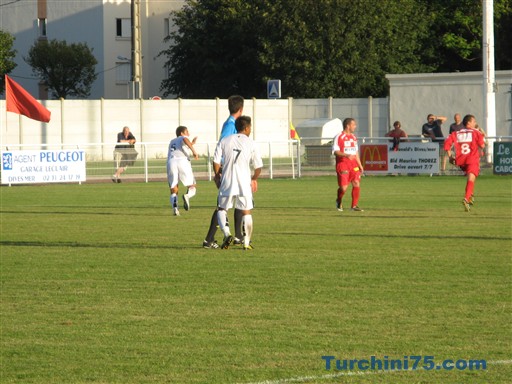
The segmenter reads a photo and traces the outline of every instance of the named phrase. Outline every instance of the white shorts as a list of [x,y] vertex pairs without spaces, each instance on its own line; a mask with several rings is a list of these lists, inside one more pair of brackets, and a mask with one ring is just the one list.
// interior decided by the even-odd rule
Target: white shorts
[[[236,196],[218,196],[218,206],[223,209],[227,210],[233,207],[233,204],[236,209],[243,210],[251,210],[254,208],[253,201],[252,197]],[[235,204],[232,203],[235,201]]]
[[177,186],[179,181],[185,186],[195,185],[196,183],[193,173],[191,163],[188,159],[184,159],[180,160],[172,160],[167,163],[167,176],[169,187],[173,188]]

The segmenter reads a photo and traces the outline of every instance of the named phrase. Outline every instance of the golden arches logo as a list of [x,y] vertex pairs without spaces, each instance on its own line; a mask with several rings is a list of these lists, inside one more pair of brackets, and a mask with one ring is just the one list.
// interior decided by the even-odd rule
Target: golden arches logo
[[365,170],[370,171],[384,171],[388,169],[387,146],[385,145],[361,145],[362,152],[362,156],[361,161]]

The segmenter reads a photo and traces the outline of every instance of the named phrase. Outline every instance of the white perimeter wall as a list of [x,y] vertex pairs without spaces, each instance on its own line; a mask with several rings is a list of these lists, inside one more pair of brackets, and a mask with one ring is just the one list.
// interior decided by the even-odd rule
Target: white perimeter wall
[[[358,122],[357,137],[383,137],[394,120],[400,120],[408,135],[419,135],[428,113],[447,116],[448,120],[442,128],[446,136],[454,113],[474,114],[483,126],[483,89],[481,72],[469,73],[400,75],[389,75],[390,98],[344,99],[245,99],[244,114],[253,118],[253,139],[262,142],[286,142],[289,138],[289,121],[296,126],[305,120],[323,118],[339,118],[354,117]],[[166,155],[168,142],[175,136],[175,130],[178,125],[184,125],[188,127],[192,136],[199,136],[198,143],[214,144],[219,136],[222,125],[228,116],[227,99],[194,100],[190,99],[164,100],[135,100],[102,99],[98,100],[46,100],[41,102],[53,113],[50,123],[41,123],[5,110],[5,100],[0,100],[0,147],[4,150],[7,145],[47,145],[100,143],[115,144],[117,135],[125,125],[129,126],[139,142],[162,143],[161,147],[156,146],[153,155]],[[512,136],[512,71],[496,71],[496,131],[498,136]]]
[[[467,114],[475,115],[479,125],[485,128],[483,79],[482,72],[420,74],[400,75],[386,75],[390,85],[390,121],[400,120],[403,128],[408,134],[420,135],[422,126],[427,120],[427,115],[431,113],[440,116],[445,116],[449,119],[443,126],[443,134],[447,135],[455,113],[459,113],[463,116]],[[512,136],[512,71],[496,71],[495,77],[496,81],[496,136]]]
[[[5,100],[0,100],[0,126],[0,142],[3,149],[7,146],[20,145],[72,145],[99,143],[115,144],[117,136],[124,126],[128,126],[139,142],[162,143],[161,148],[152,146],[155,155],[161,156],[167,154],[167,144],[175,135],[176,126],[187,125],[192,136],[198,136],[198,143],[216,143],[221,131],[222,125],[229,115],[227,99],[199,100],[186,99],[168,100],[120,100],[103,99],[99,100],[46,100],[41,102],[52,112],[50,123],[41,123],[10,112],[5,112]],[[245,99],[244,113],[253,119],[252,137],[258,142],[285,142],[290,139],[289,124],[290,120],[296,126],[305,120],[318,117],[338,117],[342,120],[346,117],[355,117],[358,121],[358,137],[371,136],[369,122],[373,122],[373,136],[383,136],[387,129],[387,99],[325,99],[295,100],[290,98],[277,100],[257,99]],[[282,155],[288,156],[285,145]],[[373,113],[373,118],[369,118],[369,113]]]
[[[50,123],[38,122],[5,110],[5,100],[0,100],[0,136],[2,149],[22,144],[39,146],[44,145],[74,145],[98,143],[115,144],[118,134],[124,126],[128,126],[139,142],[154,143],[162,143],[162,146],[151,146],[155,156],[167,155],[167,143],[174,137],[177,126],[184,125],[188,127],[192,136],[198,136],[198,143],[216,144],[223,124],[229,115],[226,99],[202,100],[102,100],[51,100],[42,102],[52,113]],[[289,138],[288,121],[288,100],[259,100],[249,99],[245,101],[244,114],[253,117],[253,138],[258,141],[286,142]]]

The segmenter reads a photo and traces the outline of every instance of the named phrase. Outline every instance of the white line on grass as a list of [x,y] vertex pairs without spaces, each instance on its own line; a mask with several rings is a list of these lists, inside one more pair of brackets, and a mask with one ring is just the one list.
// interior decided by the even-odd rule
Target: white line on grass
[[[347,376],[358,376],[367,375],[388,373],[405,372],[407,371],[412,372],[417,372],[422,370],[392,370],[382,370],[378,371],[356,371],[342,372],[334,374],[321,375],[317,376],[303,376],[299,377],[276,380],[268,380],[257,382],[243,383],[246,384],[276,384],[297,383],[306,382],[314,380],[324,380]],[[496,361],[488,361],[487,364],[494,365],[508,365],[512,364],[512,360],[498,360]]]

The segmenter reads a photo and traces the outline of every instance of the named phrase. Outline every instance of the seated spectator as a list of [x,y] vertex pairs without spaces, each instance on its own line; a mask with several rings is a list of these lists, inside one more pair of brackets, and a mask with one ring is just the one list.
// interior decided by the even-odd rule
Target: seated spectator
[[389,132],[385,134],[385,137],[389,137],[392,138],[393,144],[391,150],[396,151],[398,151],[400,141],[407,141],[408,136],[406,132],[405,131],[401,129],[401,124],[399,121],[395,121],[393,125],[394,129],[390,130]]

